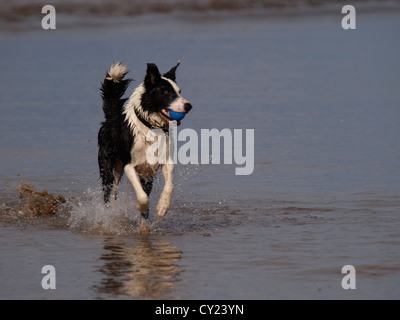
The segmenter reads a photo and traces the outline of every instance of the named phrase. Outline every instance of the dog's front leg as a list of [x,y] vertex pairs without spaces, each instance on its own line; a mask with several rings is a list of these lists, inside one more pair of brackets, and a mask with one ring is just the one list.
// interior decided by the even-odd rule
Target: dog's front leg
[[174,164],[170,162],[166,164],[162,164],[161,167],[162,172],[165,182],[164,187],[159,200],[157,207],[156,206],[157,215],[159,218],[163,218],[166,214],[170,208],[171,200],[174,188],[173,182]]
[[149,200],[148,196],[143,189],[141,184],[139,175],[136,171],[134,166],[131,164],[129,164],[124,167],[124,171],[126,175],[131,183],[135,191],[137,199],[136,207],[141,213],[145,213],[148,211],[149,205]]
[[146,233],[150,232],[150,228],[148,225],[149,201],[149,197],[143,189],[141,184],[139,175],[132,164],[129,164],[124,167],[124,171],[126,175],[130,181],[136,193],[137,200],[136,207],[141,213],[141,221],[140,230],[142,233]]

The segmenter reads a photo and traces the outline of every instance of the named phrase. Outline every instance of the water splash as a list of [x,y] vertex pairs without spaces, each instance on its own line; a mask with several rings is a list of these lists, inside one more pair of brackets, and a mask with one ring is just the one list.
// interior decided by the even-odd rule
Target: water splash
[[117,201],[110,203],[104,203],[102,191],[99,189],[98,190],[88,189],[81,199],[71,199],[69,204],[70,206],[68,224],[69,228],[83,232],[107,234],[115,234],[120,235],[127,234],[138,233],[140,221],[140,213],[134,207],[135,199],[123,191],[119,193]]
[[[127,187],[127,192],[123,185],[119,191],[117,200],[111,203],[104,203],[101,189],[88,189],[80,199],[72,198],[68,201],[69,209],[68,228],[87,233],[125,235],[132,235],[140,233],[140,224],[141,218],[140,213],[135,207],[135,203],[136,199],[134,193]],[[206,231],[208,232],[227,224],[232,221],[232,212],[225,206],[215,206],[194,201],[181,201],[178,196],[173,198],[172,205],[167,215],[162,219],[158,219],[155,210],[159,194],[157,191],[150,200],[150,228],[152,234],[172,234],[177,235],[189,232]]]
[[[40,224],[44,223],[85,233],[96,234],[125,235],[136,235],[140,233],[140,226],[141,216],[139,211],[135,208],[136,196],[128,180],[124,179],[119,186],[117,201],[105,204],[103,200],[103,193],[100,187],[90,188],[80,194],[76,191],[70,193],[67,197],[52,195],[45,190],[40,191],[31,185],[22,181],[18,187],[14,188],[8,185],[8,197],[3,196],[0,205],[1,219],[13,219],[19,222],[22,217],[27,219],[25,223],[31,223],[39,217],[53,217],[53,219],[37,220]],[[150,199],[150,226],[152,234],[181,235],[188,232],[201,232],[206,234],[231,222],[234,218],[230,209],[221,202],[205,202],[192,192],[190,187],[191,181],[190,177],[198,173],[198,166],[190,166],[178,166],[175,175],[175,189],[170,210],[164,219],[157,219],[156,210],[157,202],[164,185],[163,177],[159,174],[154,182],[154,187]],[[19,200],[15,195],[19,194]]]

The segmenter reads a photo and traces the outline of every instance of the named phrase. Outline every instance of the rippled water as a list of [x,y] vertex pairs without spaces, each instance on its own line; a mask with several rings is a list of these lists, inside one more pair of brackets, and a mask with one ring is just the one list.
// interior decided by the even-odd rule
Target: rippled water
[[[0,298],[73,299],[222,299],[326,298],[361,299],[399,298],[400,190],[400,110],[399,11],[358,10],[356,31],[344,31],[340,25],[340,5],[334,5],[323,14],[311,10],[308,15],[257,16],[193,21],[153,15],[139,17],[123,27],[68,29],[12,33],[2,32],[0,62],[3,76],[0,81]],[[138,231],[139,215],[134,208],[134,193],[126,179],[121,183],[118,201],[108,207],[102,203],[98,177],[96,136],[102,116],[99,86],[108,66],[119,59],[128,64],[134,87],[144,76],[146,62],[156,62],[164,72],[181,59],[177,79],[184,95],[195,106],[180,128],[255,129],[255,169],[251,176],[235,176],[235,165],[177,165],[175,177],[175,193],[170,213],[161,221],[155,219],[154,210],[162,185],[162,178],[156,182],[151,199],[151,234],[142,236]],[[55,215],[34,218],[26,214],[26,200],[13,190],[21,185],[21,179],[37,189],[67,199]],[[357,290],[342,290],[341,267],[351,264],[357,270]],[[41,267],[53,264],[57,272],[57,290],[42,290]]]

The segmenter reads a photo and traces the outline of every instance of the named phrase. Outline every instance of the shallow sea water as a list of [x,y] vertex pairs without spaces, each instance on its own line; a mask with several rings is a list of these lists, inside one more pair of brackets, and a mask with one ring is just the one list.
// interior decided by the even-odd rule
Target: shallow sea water
[[[370,10],[357,13],[357,30],[345,31],[340,26],[341,15],[339,10],[315,14],[243,17],[203,20],[175,19],[162,15],[138,16],[125,26],[62,28],[52,31],[9,31],[0,33],[0,65],[3,75],[0,81],[0,299],[400,299],[400,268],[399,264],[400,226],[400,59],[400,11],[384,12]],[[97,133],[102,116],[99,86],[109,65],[118,59],[128,64],[133,82],[127,94],[143,80],[146,62],[155,62],[164,72],[181,59],[177,80],[183,94],[194,106],[179,129],[255,129],[255,163],[253,175],[235,176],[236,165],[176,165],[175,192],[171,209],[165,219],[156,222],[154,210],[163,182],[160,176],[151,197],[152,232],[146,236],[138,233],[139,215],[134,208],[135,194],[126,179],[120,184],[118,201],[107,207],[102,203],[97,168]],[[19,186],[22,180],[54,195],[61,194],[68,200],[53,217],[30,218],[24,214],[25,201],[10,189]],[[43,290],[41,268],[50,264],[57,269],[57,290]],[[357,290],[343,290],[341,267],[352,264],[356,270]]]

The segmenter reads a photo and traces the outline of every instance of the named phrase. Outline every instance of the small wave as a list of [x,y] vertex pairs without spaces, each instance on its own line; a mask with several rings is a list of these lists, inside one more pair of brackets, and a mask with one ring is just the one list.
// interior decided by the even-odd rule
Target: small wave
[[[118,1],[112,0],[88,0],[84,2],[71,0],[58,0],[53,4],[57,11],[57,13],[72,16],[100,17],[111,16],[134,16],[152,13],[170,13],[176,11],[193,12],[233,11],[256,8],[279,8],[296,6],[296,3],[290,0],[281,1],[267,0],[249,0],[245,1],[241,0],[122,0]],[[18,22],[34,16],[41,16],[41,8],[44,6],[43,1],[31,0],[19,0],[15,1],[7,1],[2,4],[2,9],[0,15],[0,20],[7,22]],[[320,4],[328,1],[326,0],[319,0]],[[305,0],[297,3],[308,3]]]
[[[175,17],[192,18],[198,17],[203,18],[222,17],[218,14],[233,16],[243,13],[249,13],[282,14],[283,9],[292,9],[301,14],[319,7],[329,6],[342,1],[336,0],[317,0],[313,1],[305,0],[284,0],[280,1],[272,0],[118,0],[88,0],[84,2],[73,0],[59,0],[52,3],[56,9],[57,15],[57,23],[61,22],[65,26],[76,26],[99,25],[106,23],[108,19],[126,17],[130,18],[150,14],[176,14]],[[0,12],[0,24],[7,28],[29,29],[37,25],[37,21],[43,18],[41,10],[44,5],[42,0],[17,0],[15,1],[5,1]],[[393,0],[368,1],[375,9],[387,4],[389,9],[398,8]]]

